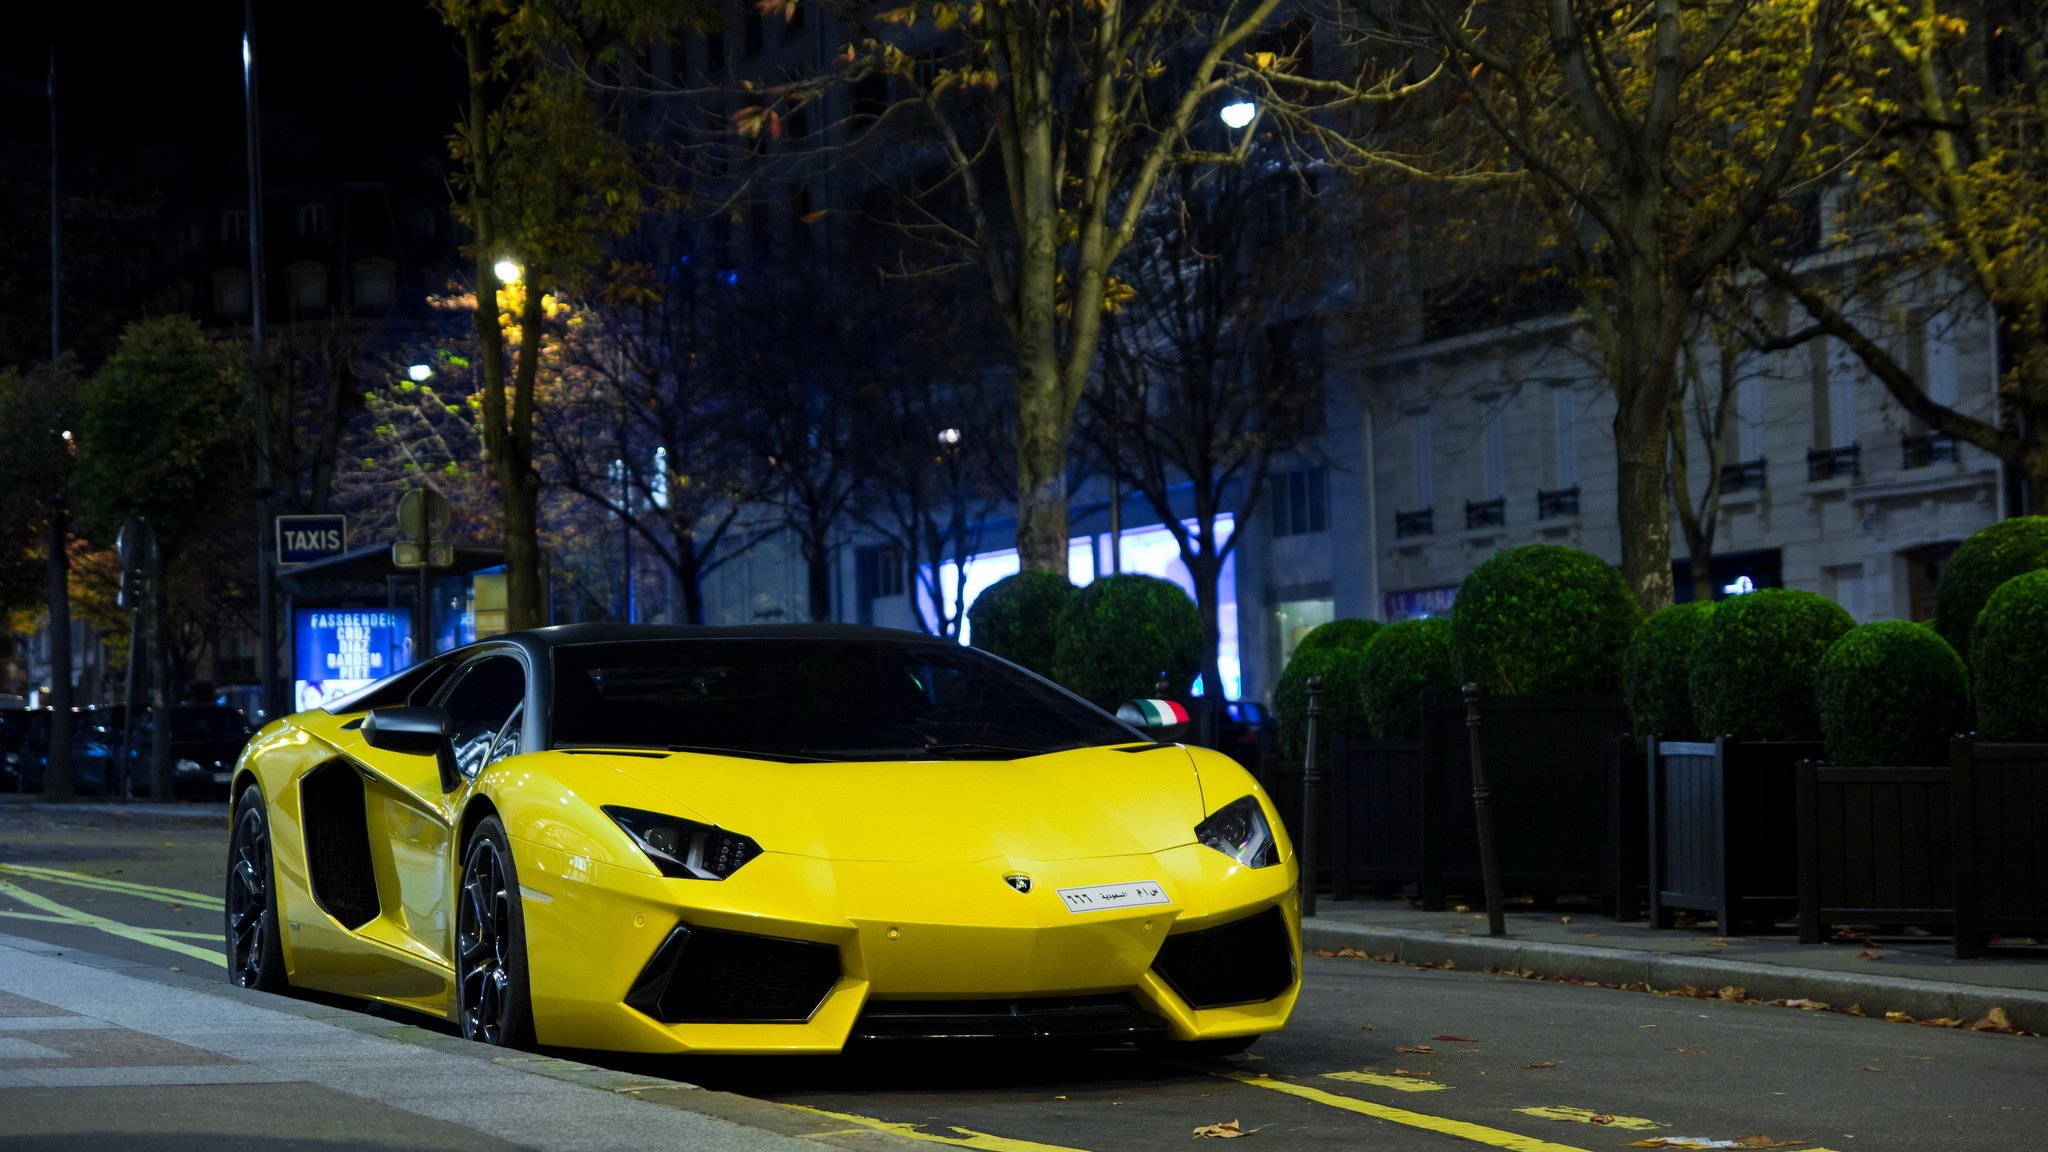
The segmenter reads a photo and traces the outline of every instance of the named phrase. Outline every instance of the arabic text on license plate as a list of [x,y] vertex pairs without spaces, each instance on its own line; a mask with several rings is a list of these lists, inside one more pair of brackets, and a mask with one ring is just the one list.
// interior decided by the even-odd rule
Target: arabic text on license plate
[[1058,893],[1071,913],[1095,912],[1130,906],[1170,904],[1170,899],[1158,883],[1147,881],[1057,889]]
[[230,778],[230,773],[225,771],[218,771],[211,774],[211,778],[213,783],[227,783]]

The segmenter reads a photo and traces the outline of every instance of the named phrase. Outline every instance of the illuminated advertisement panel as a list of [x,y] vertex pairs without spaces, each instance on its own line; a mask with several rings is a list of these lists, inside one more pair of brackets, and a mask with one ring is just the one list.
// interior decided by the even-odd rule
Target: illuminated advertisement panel
[[329,699],[343,695],[409,666],[412,662],[411,615],[410,608],[296,608],[294,614],[294,710],[317,708]]

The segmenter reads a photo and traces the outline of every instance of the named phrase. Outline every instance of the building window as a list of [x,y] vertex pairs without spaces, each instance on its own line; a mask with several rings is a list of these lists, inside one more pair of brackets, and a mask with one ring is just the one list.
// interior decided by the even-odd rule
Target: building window
[[1752,374],[1743,378],[1737,385],[1737,418],[1735,422],[1735,454],[1738,461],[1760,460],[1765,456],[1764,443],[1765,420],[1764,399],[1764,380]]
[[422,241],[435,239],[439,235],[441,215],[437,209],[424,205],[412,205],[407,212],[409,232],[413,239]]
[[905,565],[903,550],[895,544],[862,546],[856,550],[856,578],[857,598],[864,603],[879,598],[901,596],[905,591]]
[[1507,487],[1504,426],[1506,401],[1504,397],[1482,402],[1486,405],[1482,428],[1483,481],[1483,495],[1487,501],[1499,500],[1505,495]]
[[1557,387],[1552,392],[1554,429],[1555,481],[1558,490],[1576,490],[1579,484],[1578,442],[1576,432],[1578,409],[1575,393],[1568,387]]
[[1865,598],[1865,577],[1863,564],[1827,567],[1823,570],[1830,597],[1842,608],[1859,621],[1866,617],[1867,609]]
[[1921,325],[1922,360],[1921,375],[1923,387],[1930,400],[1945,407],[1954,407],[1959,397],[1959,378],[1953,324],[1949,317],[1941,313],[1933,313],[1924,318]]
[[220,239],[224,242],[246,241],[247,237],[247,212],[243,209],[231,209],[222,212],[220,216]]
[[1335,602],[1330,597],[1282,602],[1274,606],[1274,621],[1276,626],[1272,629],[1275,675],[1284,668],[1302,639],[1317,627],[1335,620]]
[[328,226],[327,206],[323,203],[307,203],[298,205],[296,214],[298,234],[302,237],[311,238],[323,237],[327,234]]
[[223,316],[240,316],[250,312],[250,281],[247,273],[238,269],[227,269],[214,272],[212,276],[214,312]]
[[1278,474],[1272,479],[1272,534],[1277,538],[1323,532],[1328,530],[1327,470],[1319,467]]
[[290,305],[294,311],[305,311],[323,309],[327,306],[328,274],[326,266],[315,262],[307,261],[294,264],[288,270],[288,281],[290,293]]
[[1427,509],[1434,504],[1433,435],[1432,413],[1425,411],[1410,414],[1411,442],[1412,488],[1415,507]]
[[388,309],[396,302],[396,264],[388,259],[373,258],[355,262],[352,268],[353,287],[353,303],[358,307],[372,309]]

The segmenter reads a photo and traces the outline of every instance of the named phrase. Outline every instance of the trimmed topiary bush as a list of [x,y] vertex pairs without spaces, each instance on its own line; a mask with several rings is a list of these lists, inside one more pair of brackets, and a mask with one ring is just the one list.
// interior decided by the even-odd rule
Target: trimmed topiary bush
[[1527,545],[1500,552],[1479,565],[1461,584],[1451,616],[1452,665],[1459,682],[1476,682],[1483,693],[1494,695],[1613,694],[1619,689],[1621,656],[1642,616],[1618,570],[1587,552],[1555,545]]
[[1105,576],[1073,592],[1057,618],[1052,678],[1075,693],[1100,704],[1112,705],[1127,699],[1153,697],[1162,674],[1174,695],[1186,695],[1200,669],[1204,629],[1196,604],[1178,585],[1160,578],[1138,575]]
[[1702,735],[1691,705],[1689,661],[1698,638],[1715,604],[1705,600],[1672,605],[1650,616],[1639,626],[1622,659],[1623,692],[1633,717],[1634,731],[1642,736],[1657,735],[1670,740],[1693,740]]
[[1990,525],[1969,536],[1951,555],[1937,587],[1933,626],[1967,663],[1971,658],[1975,622],[1990,596],[2008,580],[2023,573],[2048,567],[2048,515],[2010,518]]
[[1363,649],[1362,678],[1362,701],[1369,735],[1382,740],[1420,740],[1422,735],[1421,699],[1428,690],[1457,687],[1458,682],[1451,665],[1450,622],[1445,616],[1395,622],[1371,635]]
[[1360,620],[1337,620],[1311,630],[1297,645],[1275,686],[1272,703],[1279,730],[1282,756],[1300,762],[1305,750],[1307,680],[1318,675],[1324,679],[1321,731],[1327,736],[1364,737],[1367,733],[1362,695],[1363,653],[1370,639],[1384,627],[1378,621]]
[[1748,741],[1817,741],[1822,737],[1814,697],[1814,678],[1826,650],[1856,625],[1851,615],[1828,599],[1812,592],[1775,588],[1760,590],[1721,601],[1708,616],[1696,640],[1689,664],[1690,696],[1700,735],[1710,737],[1726,734]]
[[1076,591],[1063,573],[1029,569],[993,583],[975,599],[968,612],[972,645],[1043,675],[1052,675],[1059,614]]
[[1860,625],[1843,635],[1824,655],[1815,679],[1815,697],[1829,764],[1848,767],[1915,766],[1947,764],[1949,739],[1968,723],[1967,676],[1963,662],[1941,636],[1925,625],[1901,620]]
[[2048,742],[2048,568],[2015,576],[1992,593],[1976,621],[1971,648],[1971,684],[1977,709],[1979,738],[1989,741],[2018,742]]

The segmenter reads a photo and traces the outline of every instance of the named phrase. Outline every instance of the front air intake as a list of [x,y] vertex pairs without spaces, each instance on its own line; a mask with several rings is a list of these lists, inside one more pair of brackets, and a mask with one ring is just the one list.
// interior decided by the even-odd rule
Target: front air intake
[[1295,980],[1291,943],[1282,912],[1277,907],[1216,927],[1169,936],[1151,966],[1189,1007],[1203,1009],[1262,1002],[1281,995]]
[[628,1005],[665,1023],[801,1023],[808,1020],[839,979],[841,968],[836,946],[679,925],[657,950],[625,999]]

